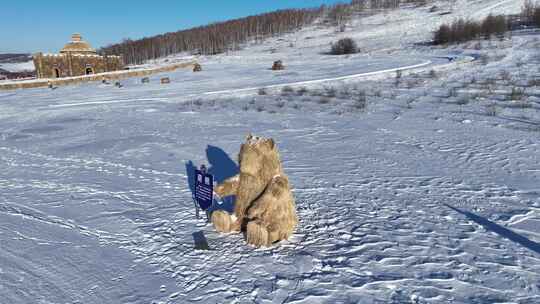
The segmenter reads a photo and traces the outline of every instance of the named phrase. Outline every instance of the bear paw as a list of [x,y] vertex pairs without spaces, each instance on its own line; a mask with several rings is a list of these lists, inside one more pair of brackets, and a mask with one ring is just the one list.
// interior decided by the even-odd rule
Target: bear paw
[[213,212],[212,211],[211,220],[216,231],[223,233],[227,233],[231,232],[233,224],[233,219],[232,219],[230,214],[222,210],[217,210]]
[[267,229],[257,221],[251,221],[247,224],[246,233],[247,243],[257,247],[265,246],[266,247],[270,246],[270,239],[269,234]]

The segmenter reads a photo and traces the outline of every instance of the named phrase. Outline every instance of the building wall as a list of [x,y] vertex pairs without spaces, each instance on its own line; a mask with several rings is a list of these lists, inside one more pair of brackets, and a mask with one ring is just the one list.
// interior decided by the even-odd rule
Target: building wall
[[58,69],[60,78],[67,77],[87,75],[87,68],[91,69],[92,74],[103,73],[112,71],[123,70],[123,61],[121,57],[117,56],[83,55],[85,54],[45,54],[39,53],[34,55],[34,61],[38,78],[58,78],[54,69]]
[[192,69],[197,62],[186,62],[177,64],[157,67],[148,69],[124,70],[119,72],[99,74],[87,76],[81,76],[68,78],[35,80],[31,81],[23,81],[0,83],[0,91],[7,90],[24,89],[46,87],[50,85],[57,86],[63,86],[105,80],[110,81],[114,81],[132,77],[144,77],[150,75],[162,73],[171,72],[181,68],[188,68]]
[[69,65],[64,55],[44,55],[40,53],[34,56],[34,62],[36,69],[36,76],[39,78],[56,78],[55,69],[59,70],[60,77],[67,77],[71,76],[70,73]]

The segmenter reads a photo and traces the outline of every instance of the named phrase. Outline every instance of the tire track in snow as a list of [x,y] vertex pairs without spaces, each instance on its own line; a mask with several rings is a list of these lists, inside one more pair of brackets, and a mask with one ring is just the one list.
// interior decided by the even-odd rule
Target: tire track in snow
[[64,228],[77,231],[83,235],[100,238],[103,234],[101,232],[93,231],[83,226],[78,225],[71,221],[59,217],[48,215],[36,209],[25,206],[19,204],[6,202],[0,202],[0,212],[3,213],[15,216],[21,216],[21,217]]
[[[378,71],[355,74],[331,78],[327,78],[314,80],[295,82],[284,83],[260,87],[255,87],[239,89],[224,90],[211,92],[202,93],[202,95],[216,95],[228,93],[239,93],[246,92],[255,91],[262,88],[269,89],[276,88],[280,88],[286,86],[297,86],[315,84],[327,82],[344,80],[367,77],[386,74],[391,73],[398,71],[404,71],[418,68],[426,66],[432,64],[432,61],[429,60],[422,63],[414,65],[395,68],[382,70]],[[195,94],[191,96],[199,96]]]
[[[185,98],[192,98],[200,96],[210,96],[223,94],[240,93],[251,92],[256,91],[261,88],[271,89],[274,88],[280,88],[286,86],[294,86],[316,84],[328,82],[346,80],[360,78],[366,78],[388,74],[398,71],[404,71],[411,70],[431,65],[433,61],[429,60],[418,64],[377,71],[341,76],[337,77],[312,80],[295,82],[290,82],[265,86],[215,91],[186,95]],[[62,108],[93,105],[102,105],[120,103],[129,103],[141,101],[166,102],[170,102],[171,100],[164,98],[148,98],[144,99],[136,98],[131,99],[113,100],[102,100],[87,102],[74,103],[53,105],[49,105],[50,108]]]
[[[166,171],[137,167],[120,163],[94,158],[59,157],[38,153],[29,152],[14,148],[4,147],[0,147],[0,152],[14,154],[18,157],[33,158],[41,160],[34,165],[38,167],[47,167],[47,165],[58,170],[78,170],[82,169],[91,170],[102,173],[111,174],[121,177],[126,177],[137,178],[149,182],[154,182],[158,184],[166,186],[169,188],[173,186],[167,181],[163,179],[172,179],[185,180],[187,176],[181,173],[173,173]],[[11,161],[5,162],[12,165],[17,164],[16,157]],[[33,166],[27,159],[21,166]],[[3,155],[3,159],[7,159],[7,155]]]

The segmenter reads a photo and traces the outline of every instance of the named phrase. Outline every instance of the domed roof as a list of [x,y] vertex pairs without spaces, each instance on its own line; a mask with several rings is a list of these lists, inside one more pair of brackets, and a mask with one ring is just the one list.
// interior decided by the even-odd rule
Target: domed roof
[[72,41],[65,45],[63,49],[59,52],[62,53],[70,53],[91,54],[96,54],[96,52],[87,42],[83,41],[82,42],[82,38],[80,34],[73,34],[72,37]]

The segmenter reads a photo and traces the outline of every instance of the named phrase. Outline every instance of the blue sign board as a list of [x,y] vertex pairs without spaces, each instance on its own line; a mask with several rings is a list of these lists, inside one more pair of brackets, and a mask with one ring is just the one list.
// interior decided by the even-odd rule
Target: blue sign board
[[206,210],[212,205],[213,199],[213,175],[206,173],[205,167],[202,167],[201,170],[195,170],[195,198],[198,204],[202,210]]

